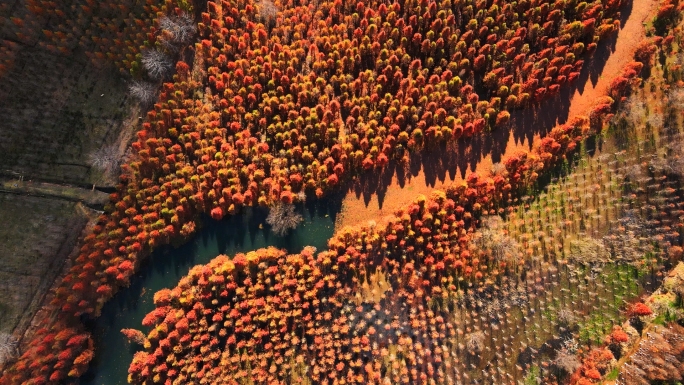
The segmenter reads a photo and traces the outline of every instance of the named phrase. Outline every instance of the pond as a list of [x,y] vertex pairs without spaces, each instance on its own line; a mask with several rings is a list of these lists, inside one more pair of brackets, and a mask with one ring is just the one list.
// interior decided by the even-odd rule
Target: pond
[[335,216],[339,211],[340,200],[331,198],[306,203],[296,208],[305,219],[297,229],[282,237],[274,235],[266,223],[267,209],[246,209],[240,214],[218,222],[204,217],[204,227],[187,243],[177,248],[169,246],[162,247],[151,255],[133,278],[130,286],[122,290],[104,306],[101,316],[89,325],[96,345],[96,353],[89,370],[80,380],[81,385],[119,385],[127,383],[128,368],[133,356],[141,347],[131,343],[120,333],[120,329],[131,328],[142,330],[146,335],[149,330],[141,325],[143,317],[154,309],[153,299],[154,293],[163,288],[173,288],[192,266],[206,263],[220,254],[231,256],[239,252],[245,252],[270,246],[281,248],[293,253],[298,252],[305,246],[313,246],[321,250],[327,247],[327,240],[333,236]]

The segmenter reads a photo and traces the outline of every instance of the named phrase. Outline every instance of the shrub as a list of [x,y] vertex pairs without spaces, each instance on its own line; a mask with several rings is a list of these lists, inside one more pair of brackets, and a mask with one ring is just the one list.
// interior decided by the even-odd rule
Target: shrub
[[630,305],[630,306],[627,311],[627,315],[631,317],[640,317],[647,316],[653,314],[653,313],[649,306],[645,304],[642,302],[637,302],[637,303]]

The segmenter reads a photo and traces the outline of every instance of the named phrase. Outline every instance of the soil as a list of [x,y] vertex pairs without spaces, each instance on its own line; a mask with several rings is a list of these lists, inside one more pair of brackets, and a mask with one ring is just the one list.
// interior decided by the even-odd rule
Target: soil
[[[19,174],[25,178],[62,183],[89,184],[113,184],[111,180],[103,180],[103,175],[92,166],[92,155],[112,147],[120,151],[118,155],[123,156],[132,133],[121,137],[121,133],[135,127],[139,113],[128,95],[127,86],[114,68],[95,68],[83,52],[75,51],[69,55],[51,52],[32,42],[14,41],[13,64],[2,77],[0,83],[0,115],[4,117],[0,129],[0,175],[8,177]],[[12,34],[0,28],[0,39],[12,39]],[[123,147],[116,145],[125,142]]]
[[8,332],[16,329],[22,331],[40,303],[40,299],[51,284],[67,257],[74,247],[79,234],[85,225],[86,219],[76,203],[64,200],[21,195],[0,193],[0,218],[10,226],[0,226],[0,254],[3,260],[0,269],[0,331]]
[[[655,0],[631,1],[627,3],[622,13],[621,28],[616,37],[602,42],[592,57],[587,60],[580,77],[572,88],[567,88],[556,98],[544,102],[534,110],[513,112],[509,130],[499,128],[482,138],[461,143],[448,150],[451,154],[441,151],[436,151],[440,155],[431,159],[413,159],[409,170],[397,172],[393,169],[387,170],[377,181],[358,183],[350,188],[343,201],[342,210],[336,221],[336,229],[365,222],[371,219],[376,220],[392,214],[401,207],[411,202],[420,194],[429,195],[433,189],[442,189],[466,177],[470,172],[487,173],[494,163],[505,161],[508,157],[530,148],[538,140],[555,126],[566,122],[569,117],[585,115],[598,98],[606,95],[610,83],[633,58],[635,50],[645,37],[644,23],[652,17],[659,3]],[[455,152],[465,155],[455,160]]]

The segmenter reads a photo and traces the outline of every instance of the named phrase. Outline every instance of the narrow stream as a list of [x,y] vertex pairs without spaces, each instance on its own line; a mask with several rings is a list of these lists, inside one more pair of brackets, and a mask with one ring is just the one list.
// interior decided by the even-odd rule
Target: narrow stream
[[265,247],[272,246],[285,249],[289,252],[299,252],[305,246],[314,246],[321,250],[327,246],[327,240],[333,236],[335,216],[339,211],[339,201],[332,198],[311,202],[297,208],[303,216],[304,220],[297,229],[283,237],[275,236],[265,222],[267,211],[263,209],[246,209],[241,214],[217,222],[205,217],[203,227],[191,241],[178,248],[167,246],[161,248],[151,255],[132,280],[130,287],[122,290],[104,306],[101,316],[89,325],[96,344],[96,355],[90,366],[89,370],[80,380],[80,385],[121,385],[127,383],[128,367],[135,352],[142,348],[130,343],[119,331],[124,328],[132,328],[148,332],[142,325],[142,320],[146,314],[154,309],[153,299],[154,293],[163,288],[173,288],[192,266],[206,263],[220,254],[231,256],[239,252],[245,252]]

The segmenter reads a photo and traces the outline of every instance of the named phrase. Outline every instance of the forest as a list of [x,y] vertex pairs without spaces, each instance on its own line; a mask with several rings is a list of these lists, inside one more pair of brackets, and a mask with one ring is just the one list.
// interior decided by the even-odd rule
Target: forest
[[[326,198],[346,205],[350,196],[390,194],[387,187],[400,185],[401,204],[387,204],[382,217],[365,211],[365,220],[338,226],[324,249],[308,246],[295,252],[270,247],[214,257],[152,295],[154,308],[137,327],[121,329],[119,337],[130,341],[129,384],[677,384],[684,380],[684,189],[684,87],[682,9],[678,0],[371,0],[354,2],[338,0],[126,0],[117,2],[21,0],[4,26],[15,36],[0,47],[0,83],[14,71],[26,43],[56,55],[82,54],[90,65],[126,81],[130,100],[141,111],[123,151],[102,153],[91,161],[117,182],[102,210],[93,217],[21,338],[0,333],[0,384],[78,384],[97,360],[98,340],[91,324],[156,261],[155,252],[189,243],[206,225],[260,210],[268,213],[260,229],[286,238],[309,221],[301,207]],[[434,169],[440,176],[440,186],[404,187]],[[523,137],[518,146],[507,146],[510,137]]]

